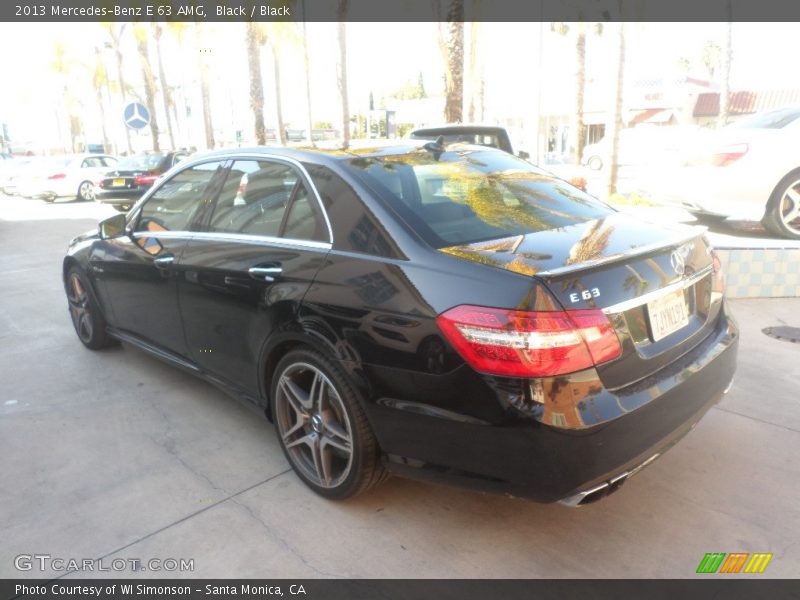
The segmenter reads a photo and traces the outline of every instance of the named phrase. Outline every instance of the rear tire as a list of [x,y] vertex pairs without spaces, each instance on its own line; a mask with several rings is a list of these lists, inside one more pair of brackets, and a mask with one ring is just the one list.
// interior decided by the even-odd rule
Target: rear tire
[[360,395],[346,373],[335,361],[311,349],[299,348],[289,352],[277,364],[271,382],[271,412],[283,451],[292,467],[301,480],[316,493],[329,499],[342,500],[365,492],[387,478],[380,460],[380,449],[361,405]]
[[603,160],[598,156],[592,156],[587,162],[587,166],[591,169],[597,171],[602,169],[603,165]]
[[78,199],[86,202],[94,200],[94,187],[92,183],[88,181],[83,181],[79,186],[77,196]]
[[112,346],[118,343],[106,331],[107,324],[91,287],[83,271],[76,266],[72,266],[68,271],[65,284],[70,316],[79,339],[89,349],[96,350]]
[[800,239],[800,168],[786,175],[776,187],[770,197],[762,223],[768,231],[780,237],[791,239]]

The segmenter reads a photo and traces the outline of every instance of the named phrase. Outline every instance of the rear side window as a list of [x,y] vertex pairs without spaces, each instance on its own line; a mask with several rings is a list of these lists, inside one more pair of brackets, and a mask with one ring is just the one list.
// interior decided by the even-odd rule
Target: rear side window
[[404,220],[432,246],[438,248],[506,237],[562,227],[603,217],[613,212],[609,207],[570,185],[509,154],[495,151],[455,150],[438,154],[421,149],[411,153],[370,158],[357,158],[347,161],[347,167],[373,189]]
[[210,231],[307,240],[327,241],[318,209],[299,173],[292,166],[270,161],[240,160],[234,162],[215,204],[209,226]]

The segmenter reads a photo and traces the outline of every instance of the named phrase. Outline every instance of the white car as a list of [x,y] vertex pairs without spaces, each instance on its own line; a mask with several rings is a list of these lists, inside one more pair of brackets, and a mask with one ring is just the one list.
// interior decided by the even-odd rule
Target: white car
[[117,164],[117,159],[112,156],[101,154],[79,154],[44,159],[33,164],[18,181],[16,192],[21,195],[53,201],[59,198],[81,199],[85,201],[94,200],[94,183]]
[[716,132],[707,143],[699,146],[693,156],[687,156],[684,166],[663,171],[657,181],[650,182],[648,188],[653,200],[680,206],[702,219],[711,220],[731,217],[746,220],[760,220],[771,233],[785,238],[800,239],[800,107],[790,107],[759,113],[743,119]]

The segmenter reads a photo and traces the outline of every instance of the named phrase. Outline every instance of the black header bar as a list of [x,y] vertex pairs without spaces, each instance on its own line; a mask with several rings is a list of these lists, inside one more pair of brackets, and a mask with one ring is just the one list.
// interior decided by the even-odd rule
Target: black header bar
[[[317,22],[339,21],[358,22],[421,22],[446,20],[450,0],[111,0],[3,0],[0,4],[0,21],[19,22],[182,21],[213,22],[279,21],[286,20]],[[754,21],[762,22],[783,21],[800,21],[800,3],[793,0],[463,0],[465,21],[505,22],[536,21],[626,21],[659,22],[672,21],[695,22]]]

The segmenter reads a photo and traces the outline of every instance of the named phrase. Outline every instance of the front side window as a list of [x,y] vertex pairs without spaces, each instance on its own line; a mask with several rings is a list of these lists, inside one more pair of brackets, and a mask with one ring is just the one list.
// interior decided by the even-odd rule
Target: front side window
[[291,166],[277,162],[253,160],[240,160],[234,162],[216,202],[209,226],[210,231],[307,240],[322,240],[322,221],[308,189],[297,171]]
[[197,211],[201,205],[208,187],[214,175],[221,171],[224,164],[221,160],[197,165],[176,174],[160,186],[142,207],[136,231],[182,231],[187,229]]

